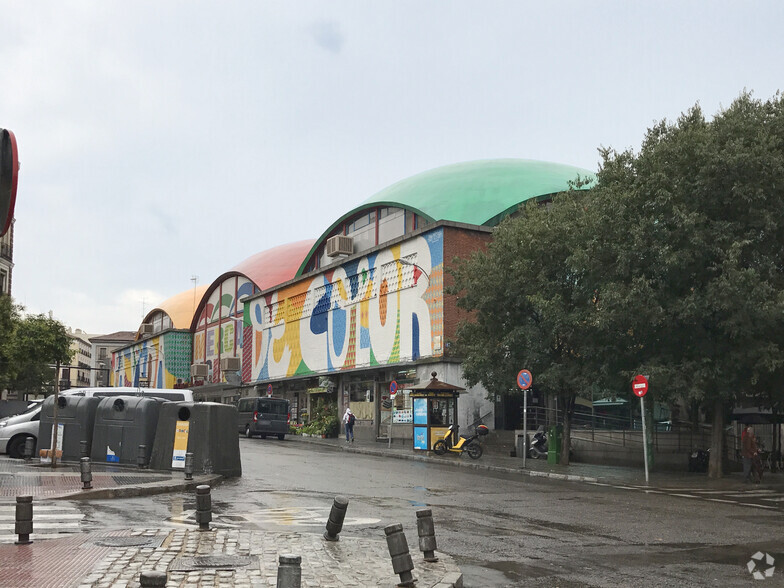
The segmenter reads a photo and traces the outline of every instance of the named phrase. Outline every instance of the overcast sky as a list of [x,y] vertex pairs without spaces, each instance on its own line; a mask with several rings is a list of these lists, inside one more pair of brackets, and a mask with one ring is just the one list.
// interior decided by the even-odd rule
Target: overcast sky
[[461,161],[506,157],[544,160],[597,169],[599,147],[638,147],[647,128],[661,118],[673,119],[698,101],[709,115],[730,104],[744,88],[765,100],[784,86],[784,2],[636,2],[410,1],[297,2],[239,1],[0,1],[0,126],[16,133],[21,164],[16,210],[13,297],[31,312],[49,312],[70,327],[96,334],[137,329],[143,315],[167,298],[192,287],[192,275],[204,286],[248,256],[280,244],[319,236],[339,216],[386,186],[422,171]]

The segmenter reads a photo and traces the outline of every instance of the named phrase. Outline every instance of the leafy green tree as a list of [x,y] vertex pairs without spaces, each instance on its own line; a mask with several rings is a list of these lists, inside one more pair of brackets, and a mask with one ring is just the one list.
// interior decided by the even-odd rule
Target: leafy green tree
[[705,404],[713,416],[713,438],[709,476],[720,477],[722,468],[724,417],[737,399],[753,397],[781,403],[784,354],[784,103],[780,95],[763,103],[744,93],[727,108],[708,121],[696,105],[673,123],[663,121],[649,130],[638,153],[603,150],[603,161],[592,197],[592,219],[605,228],[602,234],[586,244],[586,256],[601,279],[599,314],[601,338],[626,367],[627,377],[635,371],[651,374],[651,388]]
[[6,296],[0,295],[0,390],[6,389],[13,378],[15,374],[15,364],[10,360],[11,350],[11,346],[14,339],[14,335],[19,319],[20,307],[14,304],[10,296]]
[[505,220],[497,229],[487,251],[480,251],[457,265],[454,272],[459,307],[471,312],[473,319],[460,324],[457,333],[458,352],[464,356],[464,375],[470,385],[482,382],[492,395],[514,393],[516,374],[523,368],[530,370],[539,389],[558,397],[558,408],[563,411],[563,437],[561,462],[568,465],[572,415],[578,394],[589,392],[597,372],[595,285],[585,270],[584,259],[580,252],[588,224],[584,204],[587,196],[580,191],[574,190],[557,196],[547,207],[532,202],[523,207],[519,216]]
[[38,315],[29,315],[19,320],[9,347],[9,359],[14,368],[13,378],[9,381],[9,388],[25,395],[45,393],[53,388],[53,379],[57,376],[52,366],[58,363],[68,365],[71,359],[70,339],[63,324],[42,314]]

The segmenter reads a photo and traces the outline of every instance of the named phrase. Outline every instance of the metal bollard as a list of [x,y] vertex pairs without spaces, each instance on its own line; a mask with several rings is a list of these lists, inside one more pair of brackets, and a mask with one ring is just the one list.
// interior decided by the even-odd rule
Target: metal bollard
[[438,557],[433,553],[437,548],[431,509],[421,509],[416,511],[417,521],[417,526],[419,538],[419,548],[423,553],[425,562],[438,562]]
[[279,563],[276,588],[301,588],[301,556],[290,554],[284,554],[279,556]]
[[193,480],[193,452],[186,452],[184,466],[185,480]]
[[341,496],[335,496],[328,520],[326,524],[326,530],[324,534],[324,539],[328,541],[339,541],[339,533],[341,532],[349,501],[348,498]]
[[88,442],[85,440],[81,440],[80,443],[80,458],[86,457],[90,456],[88,454]]
[[165,587],[167,582],[167,573],[156,571],[143,571],[140,575],[140,585],[142,588]]
[[34,449],[36,441],[33,437],[28,436],[25,440],[24,453],[24,458],[25,462],[30,462],[34,453]]
[[392,562],[394,573],[398,574],[401,580],[398,586],[405,587],[412,587],[416,581],[411,573],[414,568],[413,561],[411,557],[402,525],[398,523],[385,527],[385,531],[388,547]]
[[199,525],[199,531],[205,531],[210,529],[209,524],[212,520],[211,509],[211,504],[210,485],[200,485],[196,487],[196,520]]
[[84,457],[80,459],[81,479],[83,486],[82,490],[92,489],[92,482],[91,463],[89,457]]
[[19,536],[15,544],[20,545],[24,545],[32,543],[30,536],[33,532],[33,511],[32,496],[16,496],[15,528],[14,532]]
[[138,447],[137,460],[137,464],[140,469],[143,469],[146,465],[147,461],[146,452],[146,445],[140,444]]

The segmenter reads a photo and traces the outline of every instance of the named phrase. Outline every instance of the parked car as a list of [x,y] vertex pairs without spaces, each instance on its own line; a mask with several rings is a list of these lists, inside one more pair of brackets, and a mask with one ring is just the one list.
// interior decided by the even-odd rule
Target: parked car
[[240,399],[237,405],[239,432],[249,438],[256,436],[264,438],[268,435],[277,435],[279,440],[284,440],[285,435],[288,431],[290,417],[289,408],[289,400],[271,397],[249,397]]

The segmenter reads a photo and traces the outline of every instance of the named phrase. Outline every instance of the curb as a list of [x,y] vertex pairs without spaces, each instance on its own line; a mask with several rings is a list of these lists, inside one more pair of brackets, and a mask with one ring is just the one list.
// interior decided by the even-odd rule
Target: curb
[[348,447],[341,445],[337,446],[331,443],[323,443],[309,440],[304,442],[343,451],[383,457],[388,457],[411,461],[427,462],[487,471],[525,475],[536,477],[542,477],[566,481],[589,483],[595,483],[600,480],[595,477],[524,469],[489,465],[459,461],[460,457],[454,459],[412,454],[410,455],[385,452],[381,450],[357,447]]
[[220,475],[199,476],[189,481],[177,481],[155,482],[145,485],[140,484],[107,488],[101,488],[85,490],[80,490],[44,497],[47,499],[62,500],[101,499],[124,498],[155,495],[172,492],[194,490],[199,485],[206,484],[214,487],[223,481],[224,477]]

